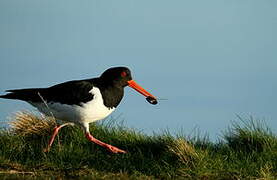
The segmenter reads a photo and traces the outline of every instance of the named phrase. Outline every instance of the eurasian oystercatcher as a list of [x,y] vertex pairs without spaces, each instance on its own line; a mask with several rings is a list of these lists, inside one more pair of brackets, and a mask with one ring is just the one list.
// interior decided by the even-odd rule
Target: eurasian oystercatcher
[[136,83],[132,78],[130,70],[126,67],[115,67],[108,69],[99,77],[90,79],[69,81],[46,88],[19,89],[11,90],[7,90],[8,94],[0,96],[1,98],[22,100],[27,102],[36,107],[39,111],[48,116],[53,116],[57,119],[67,122],[56,126],[45,151],[49,151],[52,144],[59,130],[66,125],[79,125],[84,131],[87,139],[105,148],[114,153],[125,153],[127,152],[114,146],[105,143],[95,138],[90,134],[89,127],[89,123],[103,119],[112,113],[119,104],[124,94],[124,87],[128,86],[131,87],[146,97],[147,101],[152,104],[157,104],[157,99],[151,94]]

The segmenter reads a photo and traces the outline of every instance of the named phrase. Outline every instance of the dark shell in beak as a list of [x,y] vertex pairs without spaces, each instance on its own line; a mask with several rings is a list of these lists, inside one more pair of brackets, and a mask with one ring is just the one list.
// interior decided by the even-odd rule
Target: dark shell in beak
[[145,99],[151,104],[156,105],[158,103],[156,99],[150,96],[149,96]]

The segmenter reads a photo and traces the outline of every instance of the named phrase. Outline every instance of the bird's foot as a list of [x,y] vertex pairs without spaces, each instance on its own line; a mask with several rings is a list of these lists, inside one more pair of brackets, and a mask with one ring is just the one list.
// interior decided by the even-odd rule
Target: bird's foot
[[107,145],[107,148],[110,152],[115,153],[127,153],[127,152],[116,147],[111,145]]
[[43,151],[43,152],[47,153],[50,152],[50,147],[46,147],[48,148],[44,148]]
[[109,151],[113,153],[127,153],[127,152],[116,147],[109,144],[107,144],[95,138],[94,138],[88,131],[85,135],[88,140],[97,144],[105,148]]

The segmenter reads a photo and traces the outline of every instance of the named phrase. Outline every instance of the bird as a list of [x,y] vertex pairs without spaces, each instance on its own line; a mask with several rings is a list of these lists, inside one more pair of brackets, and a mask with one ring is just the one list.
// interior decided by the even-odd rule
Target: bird
[[62,124],[57,124],[54,129],[51,137],[47,146],[44,150],[45,152],[49,152],[56,136],[61,128],[68,125],[79,125],[84,132],[86,138],[90,141],[105,148],[112,153],[127,153],[126,151],[114,146],[101,141],[92,136],[89,129],[89,124],[96,121],[101,120],[107,117],[116,109],[123,97],[124,93],[124,88],[128,86],[145,96],[147,101],[151,104],[155,105],[158,102],[156,97],[140,86],[132,77],[130,69],[127,67],[111,67],[103,72],[99,77],[80,80],[73,80],[58,84],[45,88],[34,88],[20,89],[6,90],[6,94],[0,96],[0,98],[19,100],[27,102],[38,109],[39,111],[47,116],[53,116],[57,119],[62,121]]

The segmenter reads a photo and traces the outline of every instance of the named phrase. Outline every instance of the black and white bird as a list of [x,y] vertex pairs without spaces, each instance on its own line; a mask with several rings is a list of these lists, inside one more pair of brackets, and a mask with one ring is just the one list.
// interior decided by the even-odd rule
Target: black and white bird
[[151,94],[136,83],[132,78],[130,70],[126,67],[114,67],[109,69],[108,69],[99,77],[90,79],[69,81],[46,88],[17,89],[13,90],[7,90],[8,94],[0,96],[0,98],[23,100],[29,103],[38,109],[39,111],[48,116],[53,116],[57,119],[61,120],[66,123],[56,126],[45,151],[49,151],[55,137],[63,126],[75,124],[80,126],[84,131],[87,139],[105,148],[114,153],[125,153],[127,152],[114,146],[105,143],[95,138],[90,134],[89,127],[89,123],[104,119],[114,111],[119,104],[124,94],[124,87],[128,86],[131,87],[146,97],[147,101],[152,104],[157,104],[157,99]]

